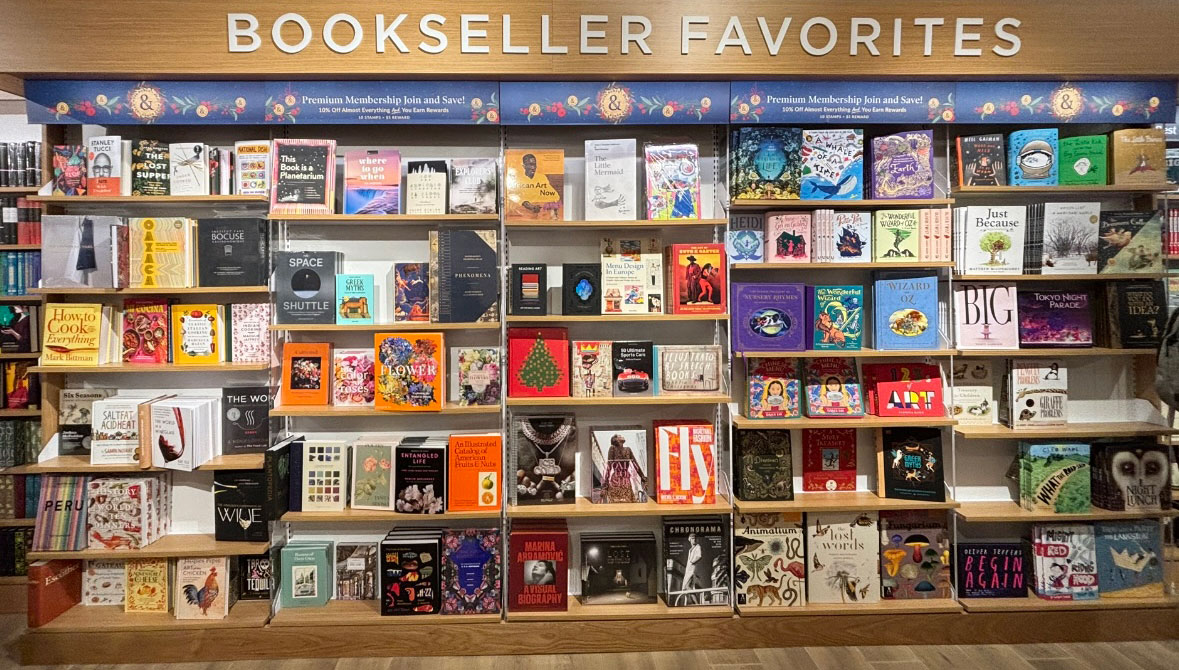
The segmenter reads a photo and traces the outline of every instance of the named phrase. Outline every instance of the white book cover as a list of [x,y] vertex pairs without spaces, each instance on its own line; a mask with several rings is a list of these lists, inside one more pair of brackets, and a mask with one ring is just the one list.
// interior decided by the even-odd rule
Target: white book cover
[[989,274],[1004,275],[1018,275],[1023,273],[1023,259],[1026,222],[1026,206],[971,206],[966,208],[964,227],[965,261],[964,274],[973,275]]
[[832,215],[832,233],[834,240],[833,261],[837,263],[851,263],[872,262],[872,220],[870,212],[855,212],[835,211]]
[[1044,202],[1042,274],[1097,274],[1097,260],[1098,233],[1101,207],[1101,202]]
[[114,397],[93,401],[91,426],[92,434],[90,461],[92,465],[138,465],[136,454],[139,442],[138,435],[138,406],[142,399]]
[[637,144],[634,138],[610,140],[585,140],[585,220],[635,220],[637,213]]
[[151,406],[151,441],[153,466],[173,470],[190,471],[212,459],[215,450],[213,442],[217,432],[216,427],[219,422],[220,412],[211,410],[218,401],[208,398],[185,398],[162,399]]
[[341,440],[307,440],[303,442],[302,467],[302,480],[299,484],[302,492],[302,511],[339,511],[345,508],[348,489],[347,457],[348,447],[346,442]]
[[170,181],[170,194],[175,196],[210,195],[209,175],[208,147],[202,143],[169,143]]
[[449,186],[448,166],[446,161],[434,160],[430,161],[410,161],[407,164],[404,212],[408,215],[438,215],[446,213],[447,197]]
[[988,425],[996,423],[997,412],[994,394],[993,364],[991,360],[960,358],[954,360],[953,371],[953,416],[959,424],[980,425]]
[[1068,387],[1066,362],[1062,359],[1022,359],[1011,361],[1010,394],[1008,401],[1010,424],[1014,430],[1063,426],[1067,425],[1067,397]]
[[272,156],[271,145],[269,140],[235,141],[234,149],[235,171],[235,193],[241,195],[269,195],[270,168]]
[[726,252],[730,263],[764,263],[764,252],[765,240],[763,215],[759,213],[735,213],[730,216],[729,226],[726,232]]
[[663,275],[661,242],[659,238],[637,239],[603,238],[601,242],[602,314],[662,313],[663,309],[662,302]]
[[880,549],[879,516],[877,511],[858,512],[806,513],[807,592],[809,603],[849,604],[854,603],[874,603],[879,601],[881,588],[879,575]]
[[89,606],[116,605],[121,607],[124,603],[125,579],[125,568],[123,560],[87,560],[84,564],[82,595],[82,605]]
[[93,136],[87,140],[87,181],[88,195],[107,196],[123,195],[124,183],[128,192],[130,188],[130,171],[125,169],[123,149],[126,145],[129,159],[130,142],[122,140],[121,136],[113,135]]

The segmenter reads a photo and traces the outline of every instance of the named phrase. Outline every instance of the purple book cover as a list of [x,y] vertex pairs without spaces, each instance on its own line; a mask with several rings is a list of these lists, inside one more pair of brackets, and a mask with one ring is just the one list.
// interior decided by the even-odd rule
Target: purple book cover
[[805,319],[806,311],[806,286],[799,283],[736,283],[732,285],[733,309],[733,350],[744,352],[779,351],[801,351],[806,349],[805,343],[809,330]]
[[906,132],[874,138],[872,142],[872,175],[873,199],[918,199],[934,197],[933,182],[934,178],[932,149],[933,139],[932,130]]
[[1085,347],[1093,347],[1093,318],[1089,293],[1084,291],[1063,291],[1019,290],[1017,295],[1020,348]]

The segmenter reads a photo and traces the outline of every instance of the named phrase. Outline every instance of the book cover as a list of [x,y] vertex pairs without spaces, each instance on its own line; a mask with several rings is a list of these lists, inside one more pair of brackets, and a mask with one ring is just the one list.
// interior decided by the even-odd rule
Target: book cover
[[920,210],[877,210],[874,214],[874,227],[873,262],[912,262],[920,259]]
[[658,602],[658,580],[660,572],[655,537],[648,531],[630,534],[616,533],[581,533],[579,538],[581,559],[581,604],[587,606],[645,604]]
[[1114,511],[1134,511],[1155,512],[1170,509],[1173,500],[1168,478],[1171,467],[1167,446],[1143,440],[1132,442],[1099,443],[1091,445],[1091,499],[1094,507]]
[[74,560],[39,560],[30,563],[28,567],[28,609],[27,624],[29,628],[38,628],[58,617],[81,601],[82,571],[82,562]]
[[787,358],[763,358],[751,357],[746,359],[746,375],[748,390],[746,401],[746,419],[768,419],[797,418],[801,416],[800,394],[801,382],[795,360]]
[[573,414],[512,416],[512,467],[516,474],[515,486],[512,492],[512,504],[523,505],[552,504],[574,504],[576,496],[577,453],[576,422]]
[[1033,525],[1036,584],[1037,594],[1042,598],[1054,600],[1093,600],[1099,597],[1098,571],[1094,527],[1088,524]]
[[128,222],[130,242],[130,287],[147,289],[166,288],[184,288],[192,285],[192,275],[191,220],[183,217],[153,217],[149,218],[130,218]]
[[167,144],[168,151],[170,180],[170,196],[197,196],[210,194],[210,179],[209,148],[203,143],[186,142]]
[[944,512],[935,511],[904,510],[880,511],[880,566],[882,597],[887,600],[947,599],[952,597],[950,566],[951,542]]
[[630,397],[651,396],[655,395],[654,382],[654,371],[655,361],[652,341],[619,341],[613,343],[611,349],[613,384],[613,396]]
[[714,427],[711,423],[699,422],[693,423],[680,420],[656,420],[653,425],[657,452],[656,465],[656,502],[663,504],[711,504],[717,501],[717,447]]
[[229,306],[230,347],[229,352],[231,360],[236,363],[269,363],[272,358],[272,350],[269,328],[271,324],[272,306],[268,301],[260,303],[236,303]]
[[105,354],[108,350],[112,334],[108,320],[109,309],[100,304],[62,303],[47,303],[45,307],[45,315],[42,338],[42,350],[39,363],[46,366],[56,365],[95,366],[107,361]]
[[1100,213],[1099,233],[1097,249],[1098,259],[1098,273],[1159,273],[1164,271],[1162,248],[1162,213],[1158,211],[1139,212],[1133,211],[1104,211]]
[[834,245],[834,249],[827,248],[827,255],[836,263],[856,263],[871,262],[873,258],[873,227],[872,214],[868,212],[854,212],[834,211],[831,216],[831,241]]
[[764,254],[767,263],[811,263],[811,214],[805,213],[777,212],[768,212],[765,216],[765,238],[766,246]]
[[392,510],[394,497],[393,488],[396,441],[367,440],[359,439],[351,444],[350,506],[354,509]]
[[493,158],[455,158],[450,160],[449,214],[496,214],[498,210],[497,202],[498,194],[498,167],[497,160]]
[[629,426],[593,426],[589,427],[592,472],[590,501],[594,503],[631,503],[644,502],[648,499],[647,488],[647,476],[649,469],[649,459],[647,443],[647,430],[642,426],[633,425]]
[[[298,482],[292,482],[291,490],[293,494],[297,487],[301,493],[301,511],[339,511],[345,508],[347,497],[347,455],[348,449],[345,442],[338,440],[309,440],[302,443],[302,458],[299,464],[303,474]],[[292,476],[295,469],[292,465]]]
[[769,126],[750,126],[734,129],[730,155],[731,195],[733,200],[799,199],[802,175],[801,153],[803,138],[801,129],[797,128]]
[[[723,357],[720,345],[655,345],[654,350],[654,365],[655,395],[718,395],[726,392],[726,387],[722,379]],[[619,345],[625,346],[629,343],[623,342]]]
[[502,439],[499,434],[456,434],[449,437],[447,453],[447,510],[453,512],[499,510],[501,503]]
[[801,513],[737,514],[734,531],[735,571],[735,603],[740,609],[767,607],[799,607],[806,604],[806,564],[803,517]]
[[1094,524],[1099,592],[1101,598],[1127,598],[1164,597],[1163,562],[1159,559],[1163,554],[1160,535],[1160,525],[1155,519],[1125,521],[1098,521]]
[[1166,181],[1165,154],[1166,140],[1163,128],[1124,128],[1111,132],[1110,137],[1110,148],[1112,175],[1111,183],[1118,185],[1165,185]]
[[1019,322],[1017,316],[1017,292],[1015,284],[956,282],[954,286],[956,346],[961,349],[1018,349],[1019,337]]
[[773,501],[794,499],[790,430],[754,429],[737,429],[734,434],[735,493],[738,499],[744,501]]
[[919,427],[881,429],[881,487],[884,497],[907,500],[945,502],[945,482],[941,432],[939,428]]
[[444,531],[442,538],[441,580],[442,603],[441,610],[442,615],[493,614],[501,612],[502,590],[502,562],[501,537],[499,528],[468,528]]
[[999,186],[1007,184],[1006,156],[1004,138],[1001,133],[969,136],[960,136],[956,138],[957,156],[958,182],[960,186]]
[[334,554],[333,542],[289,542],[280,549],[278,565],[281,569],[281,575],[278,580],[281,606],[285,608],[308,607],[321,607],[327,604],[333,594],[334,571],[332,565]]
[[730,531],[727,518],[718,516],[663,517],[663,538],[665,603],[670,607],[712,606],[729,604],[728,565],[730,561]]
[[564,525],[556,526],[523,520],[512,523],[508,541],[509,551],[509,570],[507,607],[509,612],[555,611],[562,612],[568,609],[569,534]]
[[438,614],[441,608],[440,567],[441,557],[440,532],[436,530],[418,537],[405,537],[395,532],[380,543],[380,574],[381,614],[398,616]]
[[447,161],[443,160],[407,160],[405,207],[406,215],[441,215],[447,213],[447,196],[449,181]]
[[171,340],[170,308],[167,300],[161,299],[145,298],[141,299],[125,299],[123,304],[122,321],[122,361],[126,363],[167,364],[170,354],[169,347]]
[[270,204],[270,214],[331,214],[334,208],[336,167],[335,162],[336,140],[296,139],[274,139],[272,145]]
[[564,220],[564,186],[565,180],[564,151],[559,149],[510,149],[504,151],[504,219],[510,221],[544,220],[557,221]]
[[804,129],[802,133],[800,198],[804,200],[858,200],[863,198],[864,139],[862,129]]
[[806,416],[814,418],[835,417],[858,417],[864,415],[863,397],[856,366],[855,360],[851,358],[830,357],[808,358],[805,370],[806,380]]
[[880,575],[880,537],[878,511],[859,512],[811,512],[806,515],[806,537],[807,571],[806,580],[809,602],[838,604],[878,602],[881,594]]
[[344,182],[343,205],[344,214],[356,215],[400,214],[401,156],[397,150],[385,149],[359,149],[344,152]]
[[765,239],[764,216],[760,213],[732,213],[730,218],[725,240],[726,253],[730,263],[762,263],[765,259]]
[[270,600],[272,596],[271,590],[273,578],[272,562],[268,553],[258,556],[239,556],[238,570],[239,582],[239,600]]
[[281,405],[328,405],[329,401],[331,365],[331,343],[305,343],[288,341],[283,344],[283,359],[281,399]]
[[124,581],[126,590],[124,602],[124,611],[128,613],[150,613],[154,612],[167,613],[170,607],[169,586],[169,558],[147,558],[145,559],[128,559],[125,563],[125,574]]
[[342,253],[334,251],[305,251],[299,252],[277,251],[275,257],[274,286],[277,324],[330,324],[335,323],[335,275],[342,265]]
[[139,444],[139,428],[138,411],[139,399],[114,398],[95,399],[92,404],[92,436],[90,456],[91,464],[138,464],[137,452]]
[[1041,266],[1041,274],[1095,274],[1098,270],[1099,225],[1101,202],[1049,202],[1044,204],[1043,223],[1043,250]]
[[1079,443],[1062,443],[1048,444],[1021,442],[1019,446],[1020,471],[1019,475],[1021,507],[1030,511],[1048,511],[1061,514],[1087,514],[1091,509],[1090,472],[1090,445]]
[[872,141],[872,193],[874,199],[926,199],[934,197],[933,183],[934,179],[932,146],[933,142],[933,130],[907,131],[892,135],[875,137]]
[[867,398],[868,412],[880,417],[935,417],[940,418],[945,416],[945,400],[940,367],[933,363],[893,363],[883,364],[863,363],[862,368],[864,391]]
[[414,444],[408,444],[404,441],[394,449],[393,473],[394,477],[394,508],[397,512],[412,514],[443,514],[446,510],[446,442]]
[[562,314],[569,315],[596,315],[601,314],[604,303],[601,290],[601,267],[600,263],[588,264],[567,264],[562,264]]
[[41,217],[41,288],[113,288],[115,284],[112,266],[112,227],[121,225],[123,219],[113,216],[73,216],[48,214]]
[[9,304],[0,306],[0,353],[38,353],[40,348],[40,318],[42,313],[40,305]]
[[936,275],[923,276],[881,275],[875,282],[874,288],[875,314],[875,348],[882,350],[939,349],[939,319],[938,284]]
[[585,140],[585,220],[633,220],[637,218],[637,208],[636,139],[625,139]]
[[335,548],[335,600],[372,600],[376,599],[377,565],[378,552],[376,543],[367,542],[363,543],[336,543]]
[[515,315],[546,316],[548,309],[547,272],[547,264],[513,264],[510,268],[510,285],[511,295],[509,303],[509,315]]
[[379,409],[405,411],[439,411],[444,403],[445,366],[443,333],[375,333],[374,338],[374,347],[376,354],[375,387],[375,406]]
[[1059,161],[1058,180],[1061,185],[1106,185],[1108,180],[1107,162],[1108,152],[1108,137],[1104,135],[1087,135],[1059,139]]
[[1154,349],[1160,345],[1167,314],[1167,290],[1161,281],[1133,281],[1112,283],[1106,287],[1107,313],[1109,317],[1109,346],[1116,348]]
[[493,230],[443,230],[430,231],[430,257],[428,281],[429,314],[432,321],[443,323],[470,322],[494,322],[498,320],[500,283],[499,274],[497,232]]
[[335,278],[336,286],[335,292],[336,300],[336,324],[372,324],[374,320],[373,313],[377,305],[374,290],[374,279],[372,274],[337,274]]
[[966,207],[963,239],[962,244],[964,248],[963,274],[981,274],[1018,275],[1023,273],[1023,261],[1027,222],[1026,206]]
[[603,237],[600,246],[600,272],[601,314],[663,313],[663,259],[665,251],[659,238],[634,239]]
[[960,359],[954,361],[953,370],[953,383],[952,416],[961,424],[991,425],[995,423],[997,415],[994,393],[994,381],[992,362],[987,359]]
[[86,147],[82,145],[53,145],[53,187],[52,196],[76,196],[87,195],[87,170]]
[[272,156],[270,142],[266,140],[235,142],[233,154],[235,163],[232,172],[236,175],[234,193],[241,195],[269,195],[270,187],[271,162]]
[[461,407],[480,405],[497,405],[501,403],[502,389],[501,364],[500,348],[450,348],[450,401]]
[[718,243],[699,244],[673,244],[667,248],[669,279],[673,285],[676,299],[669,302],[672,314],[725,314],[727,309],[726,298],[728,292],[724,246]]
[[572,341],[571,346],[572,358],[570,391],[571,397],[609,397],[613,395],[613,364],[612,343],[608,341]]
[[701,219],[701,202],[698,146],[694,144],[676,144],[666,145],[644,144],[646,186],[646,204],[647,220]]
[[1024,545],[1018,542],[998,543],[972,543],[958,543],[955,564],[957,577],[956,586],[959,598],[1025,598],[1028,593],[1027,575],[1031,572],[1030,561]]
[[1008,136],[1008,182],[1014,186],[1053,186],[1058,184],[1058,131],[1055,127],[1046,129],[1033,129],[1014,131]]
[[760,283],[735,283],[732,288],[733,311],[732,326],[733,350],[741,352],[756,352],[805,351],[810,326],[806,321],[806,293],[804,284]]
[[264,472],[257,470],[219,470],[214,472],[213,491],[215,522],[215,538],[219,541],[252,542],[267,542],[270,538],[268,522],[278,520],[267,518],[264,510],[266,487]]
[[393,279],[395,286],[393,322],[429,322],[431,318],[430,308],[431,304],[430,288],[429,263],[409,262],[394,264]]
[[101,550],[138,550],[149,544],[153,539],[147,532],[148,518],[147,501],[149,484],[145,478],[129,477],[95,477],[86,482],[87,548]]
[[131,196],[170,196],[170,178],[171,172],[169,150],[169,145],[153,139],[141,139],[133,141],[131,152],[132,167]]
[[1009,384],[1002,389],[1006,396],[1006,402],[1000,403],[1000,420],[1016,429],[1067,425],[1068,416],[1067,408],[1068,392],[1067,367],[1062,359],[1021,359],[1009,361]]
[[508,362],[509,368],[508,397],[564,397],[570,394],[570,360],[568,333],[566,328],[520,328],[508,328]]
[[106,605],[123,606],[125,595],[125,569],[123,560],[99,560],[85,560],[82,581],[82,604],[88,606],[99,606]]
[[336,406],[373,406],[375,397],[375,355],[373,349],[361,348],[338,348],[333,350],[332,404]]
[[188,304],[171,306],[172,328],[172,359],[175,365],[213,364],[226,361],[225,344],[225,327],[223,306],[212,304]]
[[809,348],[816,350],[858,350],[862,347],[863,333],[863,312],[864,296],[863,285],[844,285],[840,286],[808,286],[809,320],[813,327],[811,340]]
[[95,401],[107,398],[114,393],[114,389],[106,388],[85,388],[81,389],[61,389],[59,394],[58,413],[58,445],[60,455],[89,455],[91,451],[93,406]]
[[222,388],[221,409],[223,413],[221,425],[221,453],[226,455],[236,453],[255,453],[267,450],[270,446],[269,415],[271,404],[270,386],[237,386]]
[[266,286],[269,276],[269,237],[268,222],[260,218],[200,218],[197,227],[197,260],[199,285],[205,287]]
[[1094,320],[1089,291],[1047,291],[1031,289],[1018,290],[1019,342],[1021,348],[1084,347],[1093,347],[1093,326]]
[[803,491],[856,491],[856,428],[838,428],[836,429],[802,429],[803,451],[802,465],[803,469]]
[[130,141],[125,141],[118,135],[109,135],[105,136],[93,136],[87,139],[87,182],[88,194],[92,196],[120,196],[125,194],[130,195]]

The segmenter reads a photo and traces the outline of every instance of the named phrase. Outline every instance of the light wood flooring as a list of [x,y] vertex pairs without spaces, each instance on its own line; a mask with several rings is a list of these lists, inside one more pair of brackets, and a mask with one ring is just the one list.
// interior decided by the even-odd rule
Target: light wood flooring
[[[1024,645],[837,647],[617,654],[589,654],[562,656],[530,656],[325,659],[217,662],[148,665],[57,666],[111,670],[319,670],[424,670],[453,668],[457,670],[576,670],[585,668],[655,670],[824,670],[828,668],[842,670],[1023,670],[1176,670],[1179,666],[1179,640],[1145,642],[1085,643]],[[1,615],[0,636],[4,648],[0,658],[0,668],[18,668],[12,657],[11,643],[23,630],[24,615]]]

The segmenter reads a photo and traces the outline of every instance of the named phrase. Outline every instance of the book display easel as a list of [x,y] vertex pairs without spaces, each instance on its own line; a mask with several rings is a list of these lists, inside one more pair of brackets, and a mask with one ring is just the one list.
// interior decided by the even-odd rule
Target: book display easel
[[[560,653],[791,645],[1057,641],[1173,637],[1179,603],[1162,572],[1171,547],[1173,429],[1154,390],[1155,351],[1167,311],[1167,213],[1174,206],[1153,145],[1175,113],[1177,62],[1075,80],[992,64],[963,71],[949,55],[878,81],[780,79],[701,67],[698,82],[584,64],[586,41],[567,72],[551,47],[547,15],[541,35],[552,61],[543,75],[498,78],[492,65],[443,67],[454,81],[429,81],[407,60],[407,80],[369,80],[313,69],[298,82],[261,63],[256,82],[190,72],[192,81],[130,80],[116,68],[71,81],[21,76],[30,123],[43,123],[43,187],[5,187],[41,208],[43,233],[65,226],[69,236],[0,250],[42,253],[41,284],[0,302],[40,307],[43,347],[0,357],[27,362],[40,387],[39,407],[0,410],[0,419],[41,421],[37,461],[0,470],[56,487],[35,519],[2,520],[69,543],[26,552],[42,572],[0,579],[3,601],[25,600],[39,620],[19,641],[23,664],[174,661],[307,656]],[[133,433],[76,438],[62,406],[89,393],[92,411],[130,412]],[[76,351],[57,326],[76,320],[120,325]],[[148,167],[171,148],[185,171],[181,196]],[[121,522],[70,508],[132,500],[134,521]],[[111,195],[67,195],[79,160]],[[127,189],[108,183],[124,150]],[[241,18],[230,20],[230,45],[246,40]],[[995,54],[1011,45],[997,24]],[[688,21],[682,55],[696,47]],[[250,280],[200,279],[220,271]],[[648,53],[640,37],[622,43]]]

